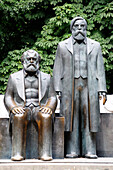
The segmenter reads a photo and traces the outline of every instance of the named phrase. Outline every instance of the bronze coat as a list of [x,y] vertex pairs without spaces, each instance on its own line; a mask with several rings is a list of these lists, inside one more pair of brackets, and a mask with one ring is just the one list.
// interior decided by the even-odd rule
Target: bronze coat
[[[73,50],[72,37],[69,38],[63,41],[58,44],[54,66],[53,74],[55,91],[61,91],[62,93],[61,108],[61,114],[66,117],[65,118],[65,131],[72,131],[73,113],[73,103],[74,95],[73,97],[74,91],[74,76],[73,55]],[[89,123],[90,127],[89,127],[91,132],[97,132],[99,127],[99,115],[100,117],[99,108],[98,93],[99,91],[106,92],[106,86],[105,73],[103,59],[101,51],[101,48],[99,43],[91,39],[87,38],[87,47],[88,77],[88,90],[89,96],[88,94],[89,102],[89,107],[88,105],[89,111]]]
[[[4,102],[6,107],[9,112],[10,113],[13,108],[13,107],[20,106],[25,106],[25,90],[24,77],[23,70],[21,70],[17,72],[10,75],[8,82],[6,91],[4,99]],[[50,75],[42,72],[40,70],[39,75],[39,102],[41,106],[46,106],[52,109],[53,113],[55,111],[56,105],[56,98],[55,93],[53,87],[52,81]]]

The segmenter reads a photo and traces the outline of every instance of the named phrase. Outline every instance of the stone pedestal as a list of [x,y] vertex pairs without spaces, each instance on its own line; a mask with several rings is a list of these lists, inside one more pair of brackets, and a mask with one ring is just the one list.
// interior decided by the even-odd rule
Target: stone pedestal
[[[97,134],[97,155],[100,157],[113,157],[113,95],[108,95],[106,105],[102,106],[102,101],[100,101],[100,126],[100,130]],[[9,121],[8,114],[3,104],[3,96],[0,96],[0,159],[10,159],[11,157],[11,148],[12,150],[11,141],[11,137],[9,133]],[[64,158],[64,118],[62,117],[56,117],[55,119],[53,135],[53,158],[56,159],[60,158],[60,159]],[[26,154],[26,158],[29,159],[33,159],[33,158],[37,159],[38,155],[38,135],[37,130],[33,124],[31,123],[29,123],[27,131],[27,137]]]
[[49,161],[32,160],[34,159],[29,160],[25,160],[20,162],[13,162],[9,160],[0,160],[0,170],[113,170],[113,158],[99,158],[95,160],[93,159],[78,158],[76,159],[55,159],[51,161],[47,162]]
[[9,127],[8,118],[0,118],[0,159],[11,159],[11,148],[12,150],[11,141],[11,137],[9,133]]
[[97,155],[100,157],[113,157],[113,113],[101,113],[101,119],[100,130],[97,134]]
[[56,117],[55,120],[54,128],[53,139],[53,149],[52,147],[53,154],[53,158],[58,159],[63,159],[64,157],[64,117]]
[[100,114],[101,112],[100,116],[101,120],[100,118],[100,129],[98,133],[97,134],[97,155],[100,157],[113,157],[113,95],[107,95],[107,101],[105,105],[102,104],[102,100],[100,100]]

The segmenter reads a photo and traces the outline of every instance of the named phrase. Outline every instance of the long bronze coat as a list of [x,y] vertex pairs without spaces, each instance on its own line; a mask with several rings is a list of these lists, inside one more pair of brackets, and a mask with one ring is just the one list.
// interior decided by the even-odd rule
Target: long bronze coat
[[[72,131],[73,113],[73,105],[74,95],[73,97],[74,91],[74,73],[73,56],[73,52],[72,35],[71,37],[63,41],[58,44],[54,66],[53,74],[55,91],[61,91],[62,93],[61,108],[61,114],[66,117],[65,118],[65,131]],[[89,107],[88,105],[89,111],[89,123],[90,127],[89,127],[91,132],[97,132],[99,127],[99,115],[100,117],[99,108],[98,93],[99,91],[106,92],[106,84],[104,66],[103,59],[101,51],[101,48],[99,43],[91,39],[87,38],[87,47],[88,77],[88,89]]]
[[[4,102],[6,107],[9,112],[10,113],[13,108],[13,107],[18,106],[25,106],[26,99],[25,98],[25,90],[24,77],[23,70],[21,70],[17,72],[10,75],[8,82],[6,91],[4,99]],[[41,106],[46,106],[52,109],[53,113],[55,111],[56,105],[56,98],[55,93],[53,87],[53,83],[52,83],[50,75],[42,72],[40,70],[39,75],[39,102]]]

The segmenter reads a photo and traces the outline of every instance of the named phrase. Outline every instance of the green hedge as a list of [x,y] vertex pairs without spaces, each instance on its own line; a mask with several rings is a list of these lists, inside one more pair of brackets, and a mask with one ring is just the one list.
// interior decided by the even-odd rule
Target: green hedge
[[104,59],[106,73],[107,85],[108,93],[113,93],[112,85],[113,73],[113,50],[112,46],[113,38],[112,32],[113,20],[113,2],[108,0],[91,0],[87,1],[77,0],[70,0],[70,4],[68,0],[61,0],[57,1],[51,0],[45,2],[45,0],[27,0],[23,1],[7,0],[5,2],[1,0],[0,7],[0,14],[4,14],[3,18],[1,19],[2,23],[0,27],[1,45],[1,51],[0,76],[0,93],[4,93],[9,75],[13,72],[17,71],[22,68],[20,60],[22,53],[28,49],[33,49],[39,52],[42,59],[40,65],[40,69],[45,72],[50,73],[52,76],[52,71],[58,42],[59,42],[67,38],[71,35],[70,28],[70,22],[73,18],[77,16],[81,16],[86,19],[88,23],[87,36],[101,43],[102,50]]

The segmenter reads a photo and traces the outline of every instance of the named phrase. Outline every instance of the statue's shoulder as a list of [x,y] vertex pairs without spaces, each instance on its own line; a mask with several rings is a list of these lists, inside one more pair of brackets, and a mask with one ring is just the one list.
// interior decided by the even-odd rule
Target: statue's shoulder
[[71,37],[68,38],[60,42],[59,43],[60,46],[64,46],[64,44],[67,44],[70,40],[71,42]]
[[23,74],[23,69],[21,70],[11,74],[10,76],[14,78],[16,78]]
[[91,41],[89,42],[92,43],[97,46],[100,46],[100,43],[92,39],[88,38],[87,37],[87,41]]
[[41,71],[40,72],[41,77],[46,78],[50,78],[51,77],[50,74],[45,73]]

